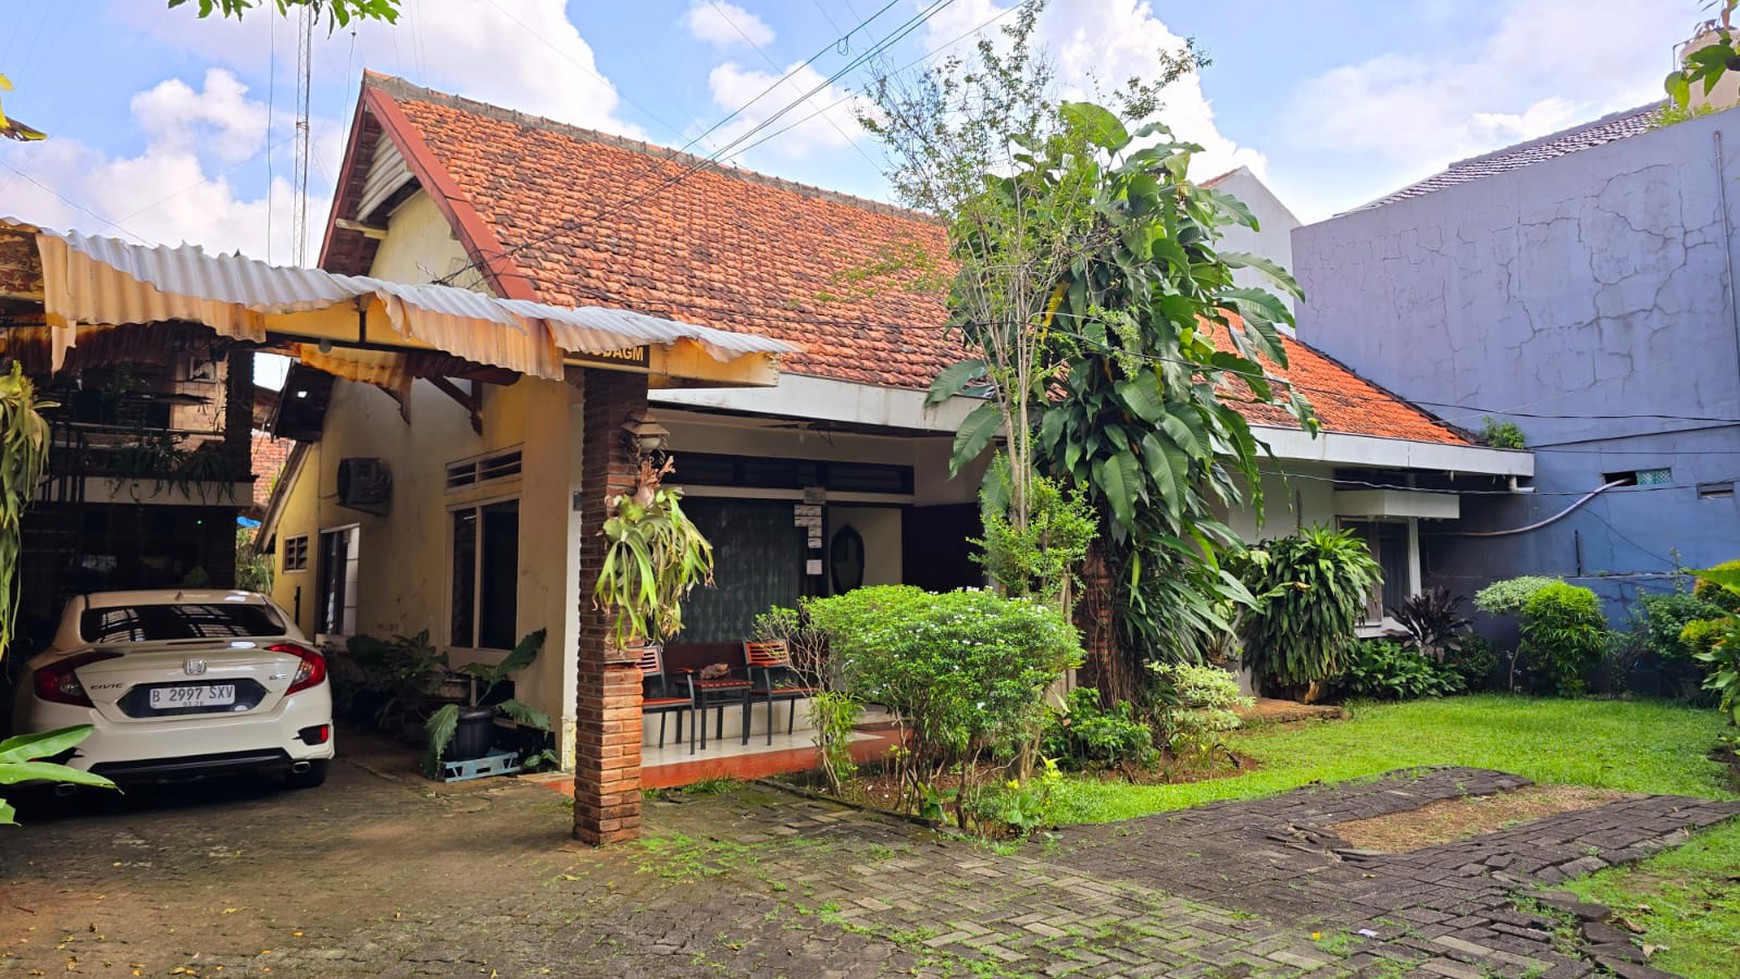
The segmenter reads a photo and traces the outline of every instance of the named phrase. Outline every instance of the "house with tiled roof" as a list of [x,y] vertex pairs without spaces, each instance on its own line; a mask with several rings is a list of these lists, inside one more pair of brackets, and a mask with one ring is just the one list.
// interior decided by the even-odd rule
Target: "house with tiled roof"
[[[714,543],[718,587],[697,591],[685,608],[686,632],[665,651],[673,663],[705,664],[735,655],[756,613],[864,584],[903,582],[944,589],[983,581],[966,541],[976,533],[979,471],[948,477],[953,430],[973,404],[965,399],[927,408],[924,394],[936,372],[964,355],[942,328],[946,311],[927,293],[888,282],[869,289],[848,274],[894,256],[943,257],[944,229],[921,214],[778,179],[368,74],[358,103],[320,262],[328,271],[412,282],[441,281],[512,298],[607,307],[788,341],[803,349],[781,357],[777,385],[757,387],[654,385],[643,397],[669,435],[686,509]],[[583,603],[576,589],[585,536],[529,517],[533,505],[584,501],[577,487],[596,426],[619,426],[626,418],[593,413],[561,385],[425,379],[398,393],[353,380],[312,379],[328,409],[302,436],[317,441],[277,511],[278,554],[313,555],[279,577],[279,598],[290,608],[327,561],[353,567],[342,617],[329,599],[298,605],[305,629],[411,634],[426,629],[459,658],[492,656],[514,637],[542,625],[560,639]],[[1529,474],[1528,454],[1489,449],[1292,338],[1286,379],[1309,394],[1324,428],[1315,438],[1278,410],[1246,408],[1273,453],[1268,527],[1241,513],[1231,517],[1252,538],[1338,518],[1363,522],[1390,569],[1396,595],[1418,586],[1417,524],[1456,519],[1459,488]],[[572,724],[574,669],[568,641],[556,642],[519,694]],[[338,505],[336,485],[351,458],[392,474],[392,503],[375,513]],[[588,367],[643,385],[646,366],[630,357]]]
[[1425,580],[1466,595],[1496,579],[1523,574],[1557,575],[1597,589],[1616,622],[1641,592],[1674,589],[1677,571],[1740,557],[1740,515],[1734,489],[1740,474],[1740,313],[1734,295],[1740,186],[1740,113],[1728,109],[1665,125],[1657,102],[1461,162],[1362,207],[1294,232],[1295,273],[1307,295],[1296,313],[1299,339],[1450,423],[1477,430],[1489,422],[1517,425],[1536,460],[1536,479],[1509,492],[1467,498],[1459,527],[1434,529],[1423,549]]

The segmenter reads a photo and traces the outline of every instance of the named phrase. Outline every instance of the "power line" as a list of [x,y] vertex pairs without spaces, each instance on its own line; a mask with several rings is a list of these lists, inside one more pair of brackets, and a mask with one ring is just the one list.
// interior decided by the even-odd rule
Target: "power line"
[[2,166],[68,205],[91,216],[131,238],[143,244],[150,244],[144,238],[130,231],[116,222],[100,214],[88,207],[72,200],[53,188],[43,183],[28,173],[19,169],[3,159],[0,159],[0,166]]
[[[754,39],[739,26],[730,16],[726,9],[719,4],[717,0],[706,0],[712,8],[773,70],[778,71],[779,66]],[[873,167],[878,165],[863,149],[831,116],[824,115],[824,120],[868,163]],[[837,100],[829,109],[851,99],[849,94],[846,99]],[[842,35],[842,41],[849,43],[850,34]],[[739,156],[747,150],[739,150]],[[848,52],[840,51],[842,55]],[[807,118],[814,118],[814,114]]]

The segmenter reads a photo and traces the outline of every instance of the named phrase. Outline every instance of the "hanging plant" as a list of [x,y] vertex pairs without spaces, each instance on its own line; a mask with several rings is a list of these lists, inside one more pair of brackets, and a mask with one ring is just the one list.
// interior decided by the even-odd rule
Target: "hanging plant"
[[49,426],[39,413],[39,409],[54,406],[36,401],[34,384],[14,361],[9,374],[0,374],[0,659],[12,642],[21,582],[18,576],[21,554],[21,515],[33,498],[46,470],[50,443]]
[[714,559],[711,545],[680,508],[681,491],[661,486],[662,478],[674,468],[667,460],[658,470],[643,460],[637,491],[610,499],[611,514],[601,530],[608,543],[594,592],[595,605],[612,615],[611,636],[615,649],[624,650],[670,637],[683,629],[681,602],[697,584],[712,585]]

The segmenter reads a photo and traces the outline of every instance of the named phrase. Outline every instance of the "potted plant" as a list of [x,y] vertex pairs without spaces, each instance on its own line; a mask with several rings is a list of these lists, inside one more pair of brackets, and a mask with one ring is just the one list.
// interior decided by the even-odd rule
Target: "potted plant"
[[540,651],[546,636],[546,630],[540,629],[527,635],[498,664],[470,663],[455,671],[472,679],[468,706],[451,703],[443,705],[430,715],[425,728],[428,735],[427,773],[432,777],[439,776],[442,760],[462,761],[479,758],[488,754],[494,739],[494,720],[498,713],[509,717],[515,721],[547,732],[551,729],[548,715],[512,698],[493,704],[488,702],[496,688],[512,674],[531,665]]
[[681,490],[661,486],[662,478],[674,468],[668,460],[655,469],[652,463],[642,458],[637,491],[610,499],[611,514],[601,532],[608,542],[594,591],[595,605],[611,615],[611,632],[607,650],[607,662],[632,662],[638,659],[638,650],[646,644],[659,642],[683,629],[681,602],[697,584],[711,584],[714,560],[711,545],[680,508]]

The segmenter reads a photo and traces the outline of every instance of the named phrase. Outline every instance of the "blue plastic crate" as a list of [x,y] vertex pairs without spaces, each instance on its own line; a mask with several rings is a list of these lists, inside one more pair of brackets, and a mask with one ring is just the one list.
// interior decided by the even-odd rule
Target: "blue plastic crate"
[[449,783],[507,774],[518,771],[520,766],[516,763],[517,753],[511,751],[487,755],[480,758],[462,761],[443,761],[442,766],[442,781]]

